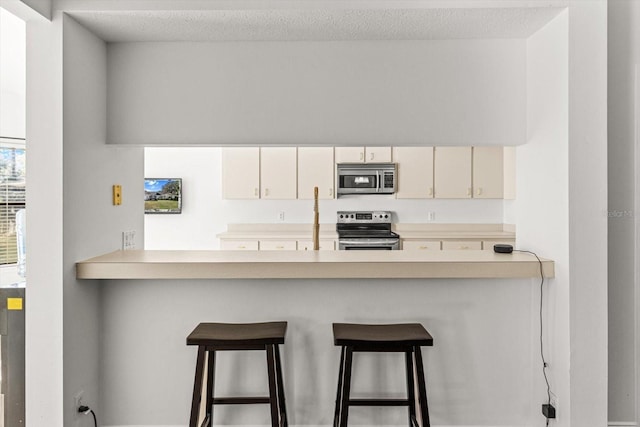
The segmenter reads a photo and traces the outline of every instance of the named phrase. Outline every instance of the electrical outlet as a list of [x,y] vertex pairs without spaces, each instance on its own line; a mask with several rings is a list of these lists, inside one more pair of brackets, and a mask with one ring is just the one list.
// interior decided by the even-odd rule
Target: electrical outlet
[[135,241],[135,231],[125,231],[123,232],[122,233],[122,250],[132,250],[136,248]]
[[427,220],[430,221],[434,221],[435,219],[435,212],[431,211],[430,210],[427,214]]
[[74,406],[76,413],[77,411],[77,409],[83,404],[84,392],[83,390],[79,390],[74,397]]
[[280,211],[278,215],[278,220],[282,222],[285,220],[285,213],[284,211]]

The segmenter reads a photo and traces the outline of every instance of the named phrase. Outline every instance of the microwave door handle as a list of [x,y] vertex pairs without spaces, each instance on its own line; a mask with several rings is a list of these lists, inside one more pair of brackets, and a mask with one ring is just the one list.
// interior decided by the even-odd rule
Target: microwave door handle
[[377,192],[381,192],[382,191],[381,186],[381,175],[379,171],[376,171],[377,181]]

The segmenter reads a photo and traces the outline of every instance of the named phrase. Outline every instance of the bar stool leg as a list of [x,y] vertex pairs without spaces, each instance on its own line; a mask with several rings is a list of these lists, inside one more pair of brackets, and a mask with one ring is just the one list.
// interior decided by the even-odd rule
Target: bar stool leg
[[215,374],[215,350],[211,349],[208,349],[208,358],[207,365],[208,369],[207,378],[207,389],[205,417],[206,422],[201,427],[213,425],[213,414],[214,410],[213,399],[214,394]]
[[345,348],[343,345],[341,348],[341,354],[340,361],[338,382],[336,396],[335,407],[334,420],[333,427],[339,427],[340,416],[341,412],[341,398],[343,378],[344,370]]
[[349,404],[350,394],[351,377],[353,354],[353,348],[347,345],[345,354],[344,373],[342,393],[341,400],[341,408],[340,427],[347,427],[348,423]]
[[277,389],[275,367],[275,354],[273,345],[266,345],[267,358],[268,372],[269,388],[269,392],[271,415],[272,427],[279,427],[279,421]]
[[420,347],[415,345],[414,350],[415,360],[417,372],[417,377],[420,407],[422,423],[422,427],[430,427],[428,407],[426,390],[424,370]]
[[191,411],[189,427],[197,427],[198,421],[199,411],[201,400],[204,362],[206,350],[204,346],[199,346],[198,350],[194,383]]
[[413,352],[408,350],[405,354],[406,367],[407,385],[408,407],[409,427],[418,427],[417,423],[416,414],[416,398],[415,394],[414,371]]
[[282,369],[280,354],[279,349],[279,345],[274,345],[275,353],[276,370],[277,378],[278,396],[280,412],[281,421],[282,427],[288,427],[288,423],[286,407]]

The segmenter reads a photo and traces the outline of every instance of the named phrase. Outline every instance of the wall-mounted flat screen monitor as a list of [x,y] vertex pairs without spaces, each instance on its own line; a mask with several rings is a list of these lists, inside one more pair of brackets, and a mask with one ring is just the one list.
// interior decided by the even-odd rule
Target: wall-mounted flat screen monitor
[[180,214],[182,209],[182,178],[145,178],[144,186],[145,194],[145,214]]

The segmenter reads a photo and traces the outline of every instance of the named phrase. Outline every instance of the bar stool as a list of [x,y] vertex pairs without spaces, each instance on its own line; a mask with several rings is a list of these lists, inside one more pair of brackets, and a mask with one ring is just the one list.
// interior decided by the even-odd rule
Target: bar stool
[[[433,346],[433,338],[420,323],[378,325],[333,323],[334,344],[341,347],[341,356],[334,421],[333,427],[348,427],[349,406],[408,406],[409,422],[410,427],[430,427],[423,363],[420,346]],[[405,358],[407,385],[407,399],[351,399],[350,394],[353,352],[400,352],[405,353]],[[422,424],[419,424],[416,414],[416,399],[418,402]],[[415,386],[417,381],[417,391]]]
[[[201,323],[191,332],[186,341],[187,345],[198,345],[198,350],[189,427],[202,427],[213,426],[213,405],[262,404],[270,404],[272,427],[288,427],[279,345],[284,344],[287,322],[268,322],[262,323],[232,324],[228,323]],[[216,351],[235,351],[266,350],[269,388],[269,397],[230,397],[214,398],[214,392]],[[207,357],[205,416],[202,423],[198,425],[204,377],[204,369],[205,357]]]

